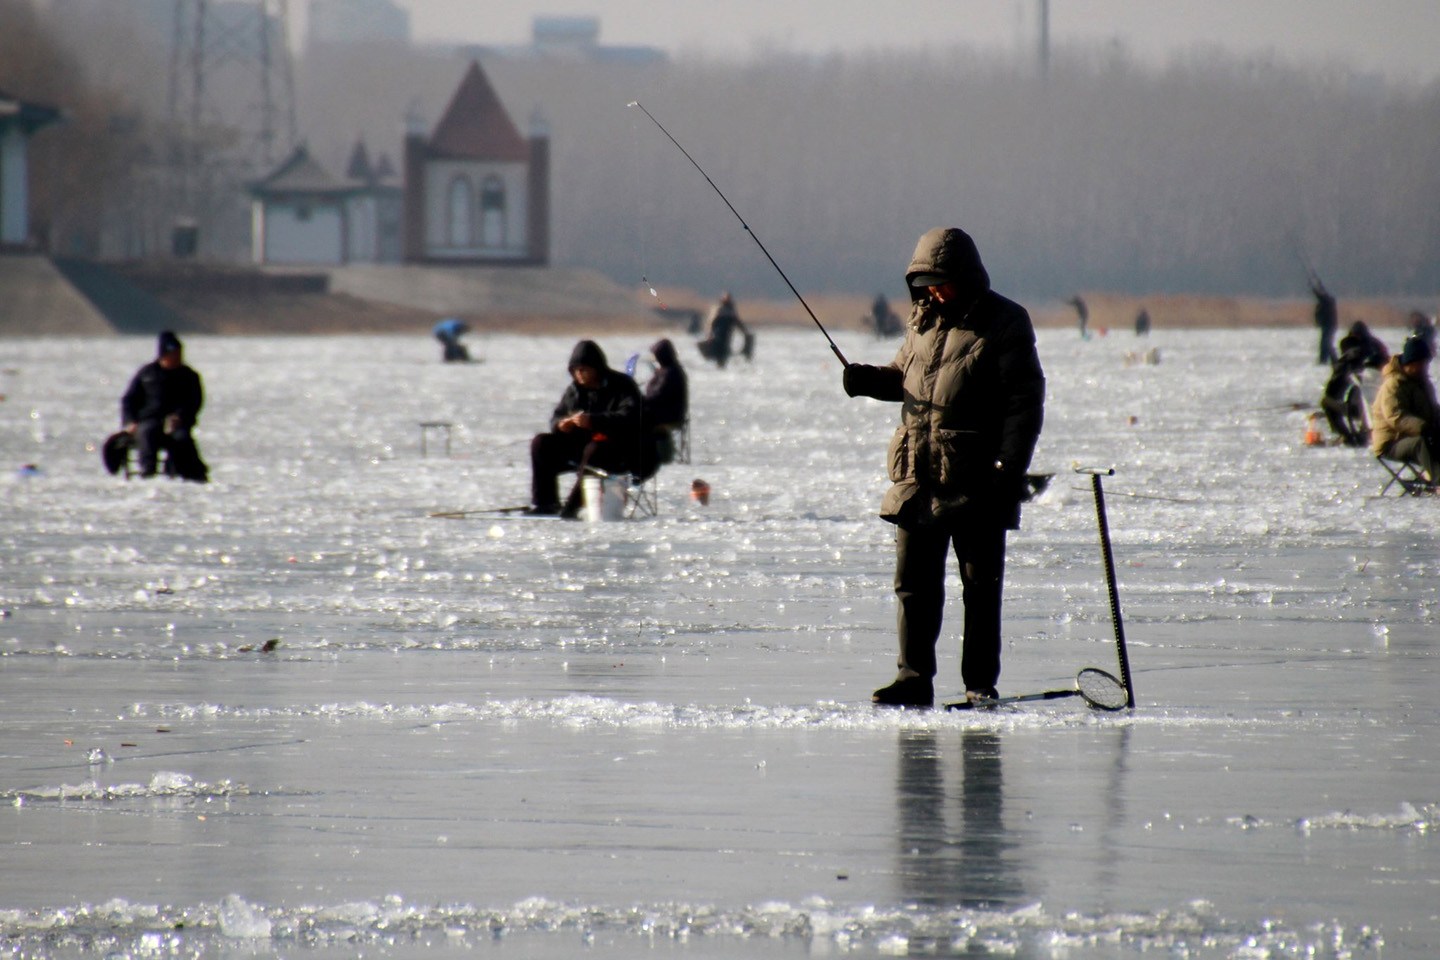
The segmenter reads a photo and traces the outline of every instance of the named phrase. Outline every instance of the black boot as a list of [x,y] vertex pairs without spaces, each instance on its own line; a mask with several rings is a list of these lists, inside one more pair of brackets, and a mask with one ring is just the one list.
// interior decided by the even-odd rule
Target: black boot
[[929,678],[915,676],[897,679],[889,685],[874,691],[871,701],[877,705],[903,707],[931,707],[934,701],[933,684]]

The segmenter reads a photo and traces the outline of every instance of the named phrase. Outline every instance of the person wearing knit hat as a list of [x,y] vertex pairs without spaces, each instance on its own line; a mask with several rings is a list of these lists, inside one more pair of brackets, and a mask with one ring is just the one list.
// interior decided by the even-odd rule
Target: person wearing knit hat
[[198,482],[208,481],[208,468],[200,457],[192,435],[203,401],[203,385],[199,374],[183,362],[183,345],[174,332],[168,330],[159,334],[157,341],[157,358],[144,366],[135,374],[121,399],[122,433],[129,436],[135,452],[137,470],[142,477],[151,477],[157,473],[161,452],[165,453],[165,475]]
[[1389,459],[1416,463],[1432,486],[1440,484],[1440,406],[1428,370],[1433,351],[1422,337],[1410,337],[1405,343],[1400,353],[1389,360],[1383,371],[1384,377],[1372,406],[1372,452]]

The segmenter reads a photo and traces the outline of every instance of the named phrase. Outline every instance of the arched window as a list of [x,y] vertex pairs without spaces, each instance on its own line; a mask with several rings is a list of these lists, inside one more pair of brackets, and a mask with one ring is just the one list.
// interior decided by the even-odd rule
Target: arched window
[[500,248],[505,245],[506,233],[506,200],[504,184],[500,177],[491,174],[483,182],[481,193],[481,246],[488,248]]
[[448,225],[447,238],[449,246],[459,248],[470,247],[474,244],[472,187],[468,179],[462,176],[457,176],[450,182],[448,201]]

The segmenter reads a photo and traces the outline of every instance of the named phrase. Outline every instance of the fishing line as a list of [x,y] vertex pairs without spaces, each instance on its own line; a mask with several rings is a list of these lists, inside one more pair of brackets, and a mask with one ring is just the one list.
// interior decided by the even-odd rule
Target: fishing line
[[[1121,491],[1110,491],[1110,495],[1116,495],[1139,499],[1151,500],[1187,504],[1201,504],[1207,501],[1196,499],[1188,499]],[[1072,486],[1071,489],[1077,491],[1085,491],[1091,488]],[[1215,503],[1220,501],[1209,501]]]
[[257,742],[218,747],[186,749],[137,754],[107,755],[107,759],[97,764],[86,761],[72,761],[63,763],[19,768],[23,771],[42,771],[99,766],[130,761],[184,756],[211,755],[260,749],[267,747],[296,745],[309,742],[308,738]]
[[1355,656],[1324,655],[1324,656],[1289,657],[1264,660],[1225,662],[1212,662],[1149,667],[1140,669],[1134,672],[1149,674],[1155,674],[1197,670],[1250,668],[1258,666],[1285,666],[1299,664],[1324,663],[1343,663],[1363,661],[1363,657]]
[[832,351],[843,366],[848,368],[850,364],[828,333],[821,322],[786,274],[745,220],[711,178],[691,155],[647,109],[638,100],[629,102],[627,106],[637,108],[648,117],[696,169],[726,205],[777,272],[800,303],[827,341]]
[[662,311],[668,307],[648,277],[650,262],[648,236],[646,225],[649,219],[647,211],[642,209],[643,200],[648,197],[644,184],[644,178],[641,166],[641,154],[638,119],[631,119],[633,156],[631,165],[633,181],[634,200],[630,206],[635,212],[636,225],[635,229],[637,257],[641,288],[651,296]]
[[517,505],[511,506],[488,508],[467,509],[448,511],[439,511],[427,513],[429,518],[462,519],[472,516],[491,515],[500,515],[522,513],[529,509],[529,505]]

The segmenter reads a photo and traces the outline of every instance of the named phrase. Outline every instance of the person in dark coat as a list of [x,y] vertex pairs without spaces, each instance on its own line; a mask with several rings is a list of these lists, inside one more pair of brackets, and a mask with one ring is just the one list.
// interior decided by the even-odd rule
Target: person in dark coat
[[913,303],[904,342],[890,365],[874,366],[852,363],[843,371],[846,394],[901,403],[900,422],[887,450],[891,486],[882,499],[881,517],[897,525],[898,674],[891,684],[875,691],[871,699],[880,705],[927,706],[932,705],[937,643],[942,624],[947,553],[953,551],[959,564],[964,606],[962,677],[970,699],[995,697],[1000,667],[1003,573],[1007,530],[1019,528],[1020,504],[1029,496],[1026,474],[1042,425],[1045,387],[1031,320],[1025,309],[995,292],[972,239],[957,227],[931,230],[920,237],[906,275]]
[[1065,302],[1076,310],[1079,335],[1083,339],[1089,339],[1088,325],[1089,313],[1088,306],[1082,297],[1077,294]]
[[903,328],[898,317],[890,307],[888,300],[883,293],[878,293],[872,303],[869,318],[870,324],[876,337],[883,338],[894,336],[900,334]]
[[[532,478],[531,514],[576,517],[581,505],[581,479],[589,466],[613,473],[629,470],[639,462],[641,397],[634,380],[624,373],[610,369],[604,352],[594,341],[582,340],[573,349],[568,366],[572,381],[552,413],[550,432],[536,435],[531,444]],[[576,469],[577,480],[563,506],[558,497],[558,474]]]
[[1420,311],[1416,310],[1410,312],[1409,321],[1410,336],[1423,340],[1433,353],[1435,345],[1435,325],[1429,316]]
[[1339,355],[1336,362],[1349,358],[1347,362],[1352,365],[1379,370],[1385,366],[1390,357],[1389,350],[1383,342],[1373,334],[1365,322],[1357,320],[1351,326],[1344,337],[1339,342]]
[[1335,298],[1326,288],[1318,276],[1312,271],[1309,278],[1311,292],[1315,299],[1314,316],[1315,324],[1319,330],[1319,364],[1333,364],[1337,357],[1334,341],[1334,337],[1338,324],[1338,310]]
[[731,295],[726,291],[712,311],[708,323],[708,336],[697,344],[703,357],[714,362],[721,370],[725,367],[733,352],[732,340],[737,329],[742,335],[742,355],[750,360],[753,350],[753,336],[740,318]]
[[208,468],[201,459],[192,435],[203,403],[203,385],[199,374],[183,362],[183,346],[172,331],[164,331],[158,337],[158,358],[137,370],[121,400],[122,433],[129,435],[135,451],[137,469],[142,478],[157,474],[159,453],[166,452],[164,473],[168,476],[199,482],[208,481]]
[[1384,343],[1372,333],[1365,322],[1356,320],[1339,343],[1339,350],[1322,395],[1320,406],[1332,431],[1343,445],[1362,447],[1370,442],[1370,428],[1362,386],[1362,379],[1366,368],[1381,370],[1391,357]]
[[679,360],[675,347],[669,339],[661,339],[651,346],[650,351],[656,365],[655,371],[644,388],[641,407],[642,459],[638,474],[643,479],[653,475],[660,464],[671,462],[675,453],[673,431],[683,428],[688,416],[688,377]]
[[651,345],[650,352],[656,363],[656,369],[644,388],[642,411],[642,420],[646,427],[672,429],[682,424],[688,416],[688,377],[679,360],[676,349],[670,339],[662,339]]
[[1320,405],[1330,427],[1343,445],[1362,447],[1369,443],[1370,435],[1365,399],[1360,378],[1364,368],[1363,360],[1359,351],[1343,351],[1332,367],[1332,374],[1325,386]]

